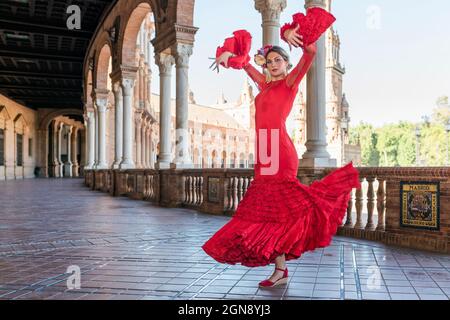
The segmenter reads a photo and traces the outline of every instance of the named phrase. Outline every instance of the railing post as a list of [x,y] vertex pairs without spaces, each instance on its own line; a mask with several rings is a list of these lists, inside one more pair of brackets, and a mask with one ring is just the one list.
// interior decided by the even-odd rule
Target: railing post
[[378,179],[379,185],[378,184],[377,197],[377,203],[378,221],[376,230],[379,231],[384,231],[385,229],[385,211],[386,207],[385,202],[386,200],[385,179]]
[[364,227],[362,222],[362,218],[363,198],[363,194],[362,189],[357,189],[356,192],[356,198],[355,202],[356,212],[356,222],[354,228],[355,229],[364,229]]
[[375,194],[373,185],[376,178],[372,177],[366,177],[366,181],[368,182],[367,201],[367,208],[368,212],[367,223],[365,227],[365,230],[369,230],[370,231],[374,230],[375,226],[373,222],[373,214],[375,206]]
[[352,214],[353,208],[353,198],[354,200],[353,192],[352,192],[347,209],[346,221],[344,225],[344,227],[348,228],[352,228],[353,226]]

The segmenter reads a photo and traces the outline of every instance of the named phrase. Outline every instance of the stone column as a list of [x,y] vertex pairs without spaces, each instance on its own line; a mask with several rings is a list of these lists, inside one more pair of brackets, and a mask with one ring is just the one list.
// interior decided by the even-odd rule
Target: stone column
[[150,41],[148,41],[148,58],[146,66],[147,66],[147,74],[146,78],[147,94],[146,100],[147,106],[147,110],[150,111],[152,107],[151,102],[152,93],[151,89],[152,83],[152,73],[150,61],[151,51],[151,47],[152,45]]
[[72,137],[73,131],[73,126],[67,126],[68,130],[67,135],[67,159],[65,163],[64,164],[64,176],[67,177],[72,177],[72,171],[71,152]]
[[60,123],[58,127],[59,128],[58,135],[58,152],[57,156],[59,173],[58,177],[63,177],[63,165],[61,157],[62,138],[62,134],[64,129],[64,123]]
[[79,175],[78,171],[79,165],[77,156],[78,154],[78,138],[79,130],[81,130],[77,127],[74,127],[73,130],[72,138],[71,145],[72,143],[71,151],[72,155],[71,159],[72,163],[72,176],[74,177],[78,177]]
[[122,160],[123,154],[123,119],[124,121],[123,112],[123,96],[121,84],[120,82],[116,82],[113,87],[115,99],[115,160],[113,165],[113,169],[119,169]]
[[145,121],[142,125],[141,129],[142,145],[141,163],[143,168],[147,168],[148,166],[146,160],[148,150],[147,149],[147,144],[146,129],[146,125]]
[[87,144],[86,152],[87,154],[87,162],[85,168],[85,170],[90,170],[94,169],[95,161],[95,127],[96,129],[95,120],[95,115],[93,111],[88,111],[87,114],[87,128],[86,126],[87,134],[87,138],[86,136]]
[[138,74],[139,76],[139,107],[140,109],[144,109],[145,105],[145,93],[146,89],[145,78],[145,71],[144,73],[145,65],[145,58],[143,54],[141,54],[140,57],[139,63],[140,65]]
[[280,15],[282,11],[286,8],[287,4],[287,0],[255,0],[255,9],[261,13],[263,22],[262,24],[263,32],[263,45],[279,45],[280,33]]
[[174,49],[176,56],[176,128],[175,132],[176,136],[175,155],[174,163],[171,164],[171,168],[193,168],[194,166],[189,155],[189,141],[190,143],[188,128],[188,106],[189,58],[192,54],[193,45],[185,44],[178,44]]
[[150,167],[153,168],[154,168],[156,160],[157,154],[157,145],[153,139],[153,133],[154,135],[153,127],[151,127],[150,130],[149,142],[150,150]]
[[107,99],[101,99],[97,98],[95,101],[98,113],[98,161],[96,169],[108,169],[108,165],[106,161],[106,119],[107,103]]
[[80,130],[80,139],[81,143],[80,148],[80,153],[79,172],[79,176],[84,176],[84,167],[86,166],[87,152],[86,148],[87,142],[87,136],[86,125],[85,128],[86,129]]
[[95,144],[94,151],[94,164],[93,169],[96,169],[99,161],[99,130],[98,126],[99,122],[99,116],[97,107],[94,103],[95,106],[94,107],[95,123],[94,121],[95,129],[94,131],[95,135],[95,141],[94,146]]
[[151,168],[151,163],[152,147],[150,138],[150,123],[145,133],[146,142],[146,146],[147,152],[145,156],[145,163],[147,164],[147,168]]
[[[48,163],[49,153],[51,154],[51,150],[49,150],[49,132],[48,127],[44,129],[37,129],[37,141],[36,160],[37,158],[36,166],[41,168],[40,169],[39,177],[43,177],[48,178],[48,174],[50,163]],[[1,181],[1,174],[0,179]]]
[[[326,62],[325,39],[325,35],[323,35],[317,42],[317,53],[314,61],[307,75],[307,120],[306,151],[303,155],[300,163],[302,167],[325,167],[336,166],[336,159],[330,159],[330,155],[327,150],[326,131]],[[320,7],[326,10],[326,5],[324,0],[306,0],[305,8],[316,7]]]
[[135,114],[135,124],[136,144],[136,168],[142,168],[142,163],[141,159],[142,155],[142,138],[141,133],[142,135],[142,128],[141,130],[142,124],[142,111],[137,111]]
[[135,77],[129,76],[130,77],[122,78],[121,83],[123,95],[123,156],[122,161],[120,165],[120,169],[131,169],[135,168],[135,164],[133,160],[133,154],[132,152],[133,144],[133,95],[134,91]]
[[160,71],[160,152],[158,161],[156,165],[156,169],[166,169],[170,168],[171,156],[171,129],[170,131],[171,123],[171,72],[172,66],[175,62],[173,56],[163,53],[159,53],[155,55],[156,61]]
[[59,176],[59,172],[58,153],[58,141],[59,129],[59,125],[56,120],[53,120],[52,125],[52,133],[53,131],[52,138],[52,162],[51,166],[52,174],[53,177],[57,177]]

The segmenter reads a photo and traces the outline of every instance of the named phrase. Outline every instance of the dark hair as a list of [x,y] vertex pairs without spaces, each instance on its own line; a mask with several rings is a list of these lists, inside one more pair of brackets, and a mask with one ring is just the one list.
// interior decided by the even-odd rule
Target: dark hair
[[288,64],[287,70],[291,69],[294,66],[290,63],[290,59],[289,55],[282,47],[274,45],[270,50],[268,50],[265,56],[266,59],[271,52],[275,52],[282,56],[282,57]]

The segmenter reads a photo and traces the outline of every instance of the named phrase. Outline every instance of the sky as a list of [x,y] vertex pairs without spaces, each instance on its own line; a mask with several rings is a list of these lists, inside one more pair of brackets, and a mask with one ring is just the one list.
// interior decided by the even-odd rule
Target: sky
[[[337,18],[334,27],[341,39],[341,62],[346,68],[343,83],[343,89],[349,102],[351,122],[355,125],[362,121],[376,126],[403,121],[420,122],[423,115],[431,115],[437,98],[444,95],[450,96],[450,4],[448,0],[409,1],[405,0],[334,0],[332,4],[332,12]],[[193,53],[190,59],[190,85],[198,104],[207,105],[214,104],[222,90],[228,101],[237,101],[247,74],[242,70],[224,69],[218,74],[208,69],[217,47],[236,30],[245,29],[251,33],[253,37],[251,56],[262,44],[261,14],[254,8],[254,0],[195,0],[194,26],[199,28],[195,38]],[[281,14],[280,23],[290,22],[293,14],[300,11],[304,12],[304,0],[287,0],[287,7]],[[294,64],[299,61],[302,51],[294,48],[291,54],[291,59]],[[172,96],[175,96],[175,79],[173,79]],[[288,48],[287,44],[280,42],[281,46]]]

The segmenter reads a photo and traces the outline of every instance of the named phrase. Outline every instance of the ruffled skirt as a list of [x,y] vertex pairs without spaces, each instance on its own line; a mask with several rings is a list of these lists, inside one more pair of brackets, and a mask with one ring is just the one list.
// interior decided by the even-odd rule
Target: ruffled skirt
[[356,188],[361,188],[358,172],[351,162],[343,167],[335,170],[322,179],[315,181],[309,186],[302,184],[296,177],[275,179],[259,178],[252,181],[239,204],[233,217],[207,241],[203,244],[202,249],[219,263],[234,264],[240,263],[245,266],[252,267],[264,266],[275,262],[275,258],[284,254],[287,261],[299,258],[304,252],[328,246],[345,216],[351,196],[351,189]]

